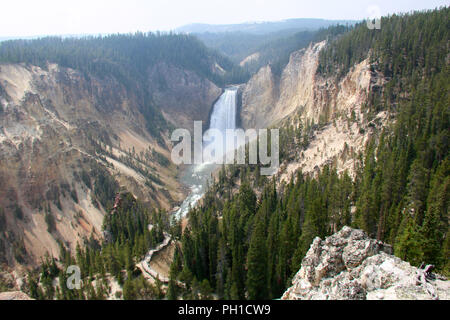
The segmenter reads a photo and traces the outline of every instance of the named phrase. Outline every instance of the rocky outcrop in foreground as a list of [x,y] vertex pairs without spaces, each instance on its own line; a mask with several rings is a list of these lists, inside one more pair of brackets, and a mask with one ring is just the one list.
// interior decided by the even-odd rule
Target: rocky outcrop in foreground
[[300,270],[293,279],[293,285],[284,294],[281,300],[384,300],[428,300],[433,299],[450,300],[450,281],[441,276],[430,272],[430,267],[423,269],[416,268],[392,255],[392,247],[382,242],[370,238],[362,231],[344,227],[341,231],[323,240],[316,237],[302,262]]
[[26,294],[20,291],[15,291],[13,292],[6,292],[0,293],[0,300],[33,300]]

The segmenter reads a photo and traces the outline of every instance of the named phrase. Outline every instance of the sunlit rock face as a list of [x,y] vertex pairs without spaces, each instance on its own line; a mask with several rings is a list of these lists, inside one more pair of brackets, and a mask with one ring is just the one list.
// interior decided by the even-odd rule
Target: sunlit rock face
[[279,75],[275,75],[270,65],[262,67],[242,88],[242,105],[240,109],[240,117],[243,128],[257,128],[297,126],[300,121],[303,128],[311,125],[316,128],[320,126],[320,130],[316,129],[308,147],[304,150],[295,150],[296,160],[281,165],[281,180],[288,181],[292,175],[299,169],[304,173],[312,173],[328,164],[332,163],[340,173],[346,171],[354,177],[355,159],[357,154],[364,151],[367,141],[389,123],[388,115],[384,111],[377,114],[374,120],[369,120],[363,106],[368,102],[369,93],[380,89],[386,81],[383,75],[376,71],[371,66],[369,57],[352,67],[347,74],[340,78],[334,75],[324,76],[317,72],[319,64],[320,51],[328,45],[324,42],[313,43],[308,47],[292,53],[288,63]]

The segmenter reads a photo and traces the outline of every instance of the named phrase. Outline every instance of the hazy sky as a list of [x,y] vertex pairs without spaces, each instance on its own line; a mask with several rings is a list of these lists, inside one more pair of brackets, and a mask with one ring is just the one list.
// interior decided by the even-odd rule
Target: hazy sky
[[440,1],[434,0],[285,0],[149,0],[2,0],[0,20],[0,36],[31,36],[35,35],[121,33],[138,31],[161,30],[170,30],[185,24],[197,22],[215,24],[239,23],[253,21],[270,21],[294,18],[353,19],[358,20],[368,17],[368,8],[374,5],[378,6],[382,14],[410,11],[416,9],[434,8],[439,6],[450,5],[450,0]]

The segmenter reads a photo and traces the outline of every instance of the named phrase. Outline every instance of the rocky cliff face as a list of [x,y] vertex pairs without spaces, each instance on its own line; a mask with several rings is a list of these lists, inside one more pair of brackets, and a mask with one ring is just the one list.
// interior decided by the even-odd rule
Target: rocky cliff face
[[174,124],[182,128],[193,130],[193,120],[203,121],[206,126],[211,107],[221,94],[222,90],[209,80],[201,77],[192,71],[184,70],[166,63],[159,63],[152,67],[149,71],[150,86],[149,91],[151,92],[156,105],[160,108],[167,119]]
[[392,247],[376,240],[371,239],[362,231],[344,227],[341,231],[323,240],[316,237],[302,262],[300,271],[296,274],[292,282],[292,286],[283,295],[282,300],[361,300],[365,299],[374,300],[405,300],[415,299],[426,300],[435,299],[450,300],[450,281],[438,275],[430,273],[424,276],[423,271],[392,255]]
[[276,80],[275,79],[270,66],[265,66],[259,70],[257,74],[250,79],[243,89],[242,96],[241,121],[244,128],[265,128],[274,120],[272,116],[273,108],[277,100]]
[[308,48],[292,53],[288,64],[284,69],[280,77],[276,77],[272,72],[269,66],[263,68],[243,87],[241,115],[243,128],[265,128],[271,126],[277,127],[293,123],[294,119],[302,121],[303,125],[310,124],[321,124],[322,128],[315,132],[315,136],[310,145],[299,157],[294,163],[285,164],[281,173],[285,181],[291,174],[300,168],[305,172],[311,172],[325,164],[334,163],[339,171],[347,170],[352,171],[353,167],[352,156],[363,150],[366,141],[376,130],[387,124],[387,115],[383,113],[378,114],[375,121],[368,121],[366,111],[362,108],[372,90],[378,90],[384,83],[383,76],[372,71],[368,59],[353,67],[347,75],[341,79],[320,77],[317,73],[319,54],[326,44],[326,41],[315,44],[311,44]]
[[260,128],[280,121],[299,110],[303,119],[318,122],[321,116],[327,121],[343,114],[351,115],[352,111],[359,113],[362,105],[366,100],[369,92],[373,87],[382,85],[383,81],[382,76],[371,71],[368,59],[353,67],[345,77],[339,80],[332,78],[323,78],[316,73],[318,65],[319,52],[327,45],[325,41],[311,45],[308,48],[292,53],[288,64],[284,69],[279,79],[274,76],[269,66],[264,67],[250,79],[244,88],[242,109],[243,117],[243,127],[248,128],[255,126]]
[[[141,200],[154,206],[169,209],[185,197],[176,178],[177,167],[170,163],[170,145],[167,141],[169,133],[163,133],[164,142],[149,131],[142,109],[142,99],[113,77],[101,79],[53,64],[44,69],[34,66],[18,64],[2,64],[0,70],[0,262],[13,266],[17,262],[27,265],[38,263],[45,252],[57,257],[59,253],[58,240],[74,249],[77,243],[88,237],[100,238],[102,222],[106,209],[98,200],[95,190],[105,186],[104,173],[109,175],[121,186],[132,192]],[[149,83],[154,86],[157,79],[165,83],[165,89],[155,90],[154,103],[162,103],[160,107],[173,126],[179,127],[195,120],[206,120],[213,102],[220,94],[220,89],[210,82],[191,72],[186,72],[166,64],[149,71]]]

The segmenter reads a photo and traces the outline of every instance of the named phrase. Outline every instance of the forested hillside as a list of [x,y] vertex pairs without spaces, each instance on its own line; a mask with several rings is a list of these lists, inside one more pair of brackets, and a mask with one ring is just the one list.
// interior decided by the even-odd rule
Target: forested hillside
[[[241,62],[243,60],[248,56],[252,54],[260,51],[265,47],[272,43],[288,38],[300,32],[295,30],[284,30],[279,32],[260,35],[262,34],[252,34],[241,32],[209,33],[199,33],[193,34],[197,37],[209,47],[213,48],[221,52],[237,63]],[[301,33],[310,35],[314,34],[314,31],[306,31]]]
[[146,76],[145,72],[149,67],[160,61],[165,61],[185,69],[192,70],[213,81],[222,82],[222,78],[210,67],[216,62],[225,70],[230,70],[233,66],[230,60],[204,46],[199,40],[192,36],[184,35],[152,33],[137,33],[125,35],[118,34],[106,36],[79,38],[65,38],[51,37],[32,40],[15,40],[2,42],[0,46],[0,62],[19,63],[24,62],[38,66],[45,67],[47,62],[56,63],[62,66],[71,68],[102,77],[112,75],[125,81],[143,81]]
[[[171,269],[173,278],[185,282],[189,290],[173,290],[186,298],[195,298],[199,289],[196,284],[202,282],[206,279],[221,299],[266,299],[280,297],[293,273],[297,272],[302,259],[314,237],[327,235],[334,230],[350,223],[350,208],[352,201],[353,185],[351,179],[347,176],[340,177],[329,168],[325,168],[318,178],[305,177],[299,172],[296,181],[279,190],[275,189],[275,181],[258,175],[259,168],[247,168],[234,166],[222,171],[216,185],[212,186],[205,199],[203,206],[190,212],[188,231],[183,234],[181,259],[175,259]],[[241,181],[247,181],[238,186],[235,181],[238,176]],[[240,188],[234,196],[231,190],[235,188]]]
[[333,38],[342,33],[349,30],[352,26],[342,24],[316,30],[301,31],[294,29],[290,29],[262,35],[258,34],[252,34],[241,32],[213,33],[200,33],[195,35],[209,47],[213,48],[226,55],[237,64],[241,62],[250,55],[256,54],[257,58],[244,64],[243,68],[251,74],[256,72],[263,66],[270,64],[277,75],[279,76],[289,60],[291,53],[306,47],[312,42],[317,42],[329,38]]
[[[103,79],[114,78],[142,100],[141,111],[148,122],[148,130],[158,137],[167,127],[159,109],[152,99],[152,92],[148,92],[148,75],[149,69],[161,62],[172,65],[184,70],[190,70],[220,86],[230,83],[238,83],[247,80],[246,73],[224,56],[208,48],[194,36],[184,35],[152,33],[138,33],[125,35],[115,35],[80,38],[68,38],[50,37],[32,40],[15,40],[0,42],[0,63],[26,63],[47,69],[47,63],[55,63],[62,67],[72,68],[83,73],[87,76],[94,76]],[[217,69],[216,64],[221,70]]]
[[[175,259],[171,277],[187,283],[187,290],[178,287],[172,282],[171,296],[196,297],[199,291],[197,284],[206,280],[221,299],[266,299],[279,297],[288,285],[314,237],[330,235],[345,224],[365,230],[370,235],[393,245],[396,255],[416,266],[424,262],[434,264],[440,273],[450,274],[449,226],[448,221],[450,172],[449,145],[450,116],[448,43],[449,39],[449,8],[438,10],[384,18],[381,30],[369,30],[363,23],[337,37],[322,52],[318,73],[339,76],[370,54],[373,69],[382,72],[388,81],[380,91],[372,92],[365,108],[370,118],[380,111],[386,111],[397,120],[381,132],[380,139],[372,138],[360,160],[360,165],[354,181],[346,174],[338,175],[333,167],[325,166],[315,178],[297,172],[297,178],[277,191],[274,181],[266,180],[245,168],[224,170],[201,207],[190,212],[190,223],[182,238],[182,259]],[[283,139],[280,149],[293,148],[289,139]],[[230,192],[240,182],[239,193]],[[302,135],[301,130],[294,134]]]

